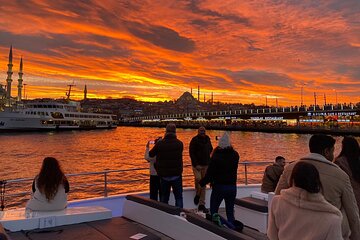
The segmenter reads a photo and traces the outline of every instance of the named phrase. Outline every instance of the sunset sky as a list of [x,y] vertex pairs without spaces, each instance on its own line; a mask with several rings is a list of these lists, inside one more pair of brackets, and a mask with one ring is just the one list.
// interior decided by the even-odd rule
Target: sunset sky
[[231,0],[176,1],[172,0],[40,0],[16,1],[0,0],[0,56],[1,84],[5,85],[9,47],[13,46],[13,71],[12,96],[16,96],[19,65],[21,55],[24,62],[24,80],[27,98],[49,97],[54,98],[65,97],[65,92],[68,84],[76,84],[73,99],[82,99],[85,83],[90,98],[116,98],[129,97],[146,101],[171,100],[176,99],[184,92],[193,88],[193,93],[197,98],[197,86],[200,85],[201,99],[209,99],[213,91],[214,101],[264,104],[267,97],[269,105],[274,105],[277,97],[279,105],[300,105],[302,87],[304,103],[309,105],[314,103],[314,91],[317,95],[317,102],[323,105],[325,93],[327,103],[335,103],[337,94],[338,102],[360,102],[360,0],[305,0],[301,1]]

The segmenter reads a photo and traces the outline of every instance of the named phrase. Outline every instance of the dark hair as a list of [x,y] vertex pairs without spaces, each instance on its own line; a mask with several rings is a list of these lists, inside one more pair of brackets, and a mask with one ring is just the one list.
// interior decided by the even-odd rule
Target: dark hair
[[319,173],[315,166],[309,163],[302,161],[300,161],[294,166],[290,179],[291,186],[294,185],[305,190],[310,193],[318,193],[321,191],[322,187],[320,179]]
[[286,159],[282,156],[277,156],[275,159],[276,163],[277,162],[283,159],[285,160]]
[[342,149],[338,157],[342,157],[342,156],[346,157],[346,159],[350,167],[352,173],[352,177],[357,181],[360,182],[360,149],[358,141],[353,137],[347,136],[346,135],[343,139],[342,144]]
[[37,185],[41,193],[44,193],[48,201],[54,198],[58,190],[59,185],[64,183],[65,180],[66,182],[66,178],[57,159],[56,159],[52,157],[46,157],[43,161],[41,169],[38,175],[37,181]]
[[325,149],[331,148],[334,147],[336,140],[332,137],[327,135],[321,134],[315,134],[310,138],[309,145],[310,152],[313,153],[323,154]]

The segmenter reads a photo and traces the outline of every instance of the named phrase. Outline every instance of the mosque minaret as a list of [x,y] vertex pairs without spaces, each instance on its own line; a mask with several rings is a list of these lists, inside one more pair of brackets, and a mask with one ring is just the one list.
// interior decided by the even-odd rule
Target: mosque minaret
[[23,80],[22,78],[23,74],[23,61],[21,56],[20,65],[20,69],[18,75],[19,75],[18,84],[18,91],[17,100],[20,101],[22,100],[22,96],[23,82],[22,84]]
[[6,78],[7,85],[7,89],[6,98],[9,99],[11,98],[11,90],[12,76],[13,72],[12,71],[13,64],[12,63],[12,57],[13,59],[12,52],[12,46],[11,46],[9,55],[9,59],[7,75],[7,80]]

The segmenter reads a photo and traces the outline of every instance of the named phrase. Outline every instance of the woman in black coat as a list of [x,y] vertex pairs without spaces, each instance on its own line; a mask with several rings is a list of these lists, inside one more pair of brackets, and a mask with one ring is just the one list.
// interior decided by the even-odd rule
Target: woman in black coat
[[225,133],[220,139],[218,145],[214,150],[211,157],[210,163],[205,176],[200,182],[201,187],[211,182],[212,186],[212,191],[210,201],[210,211],[212,216],[217,215],[221,202],[225,200],[226,213],[228,222],[234,226],[235,226],[234,208],[234,202],[236,197],[237,187],[237,172],[239,160],[239,155],[237,151],[235,151],[231,145],[230,140],[228,133]]

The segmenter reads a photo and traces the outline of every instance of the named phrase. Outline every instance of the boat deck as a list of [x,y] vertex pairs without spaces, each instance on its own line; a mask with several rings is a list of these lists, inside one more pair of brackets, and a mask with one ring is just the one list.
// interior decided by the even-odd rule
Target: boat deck
[[[55,240],[111,240],[128,239],[137,234],[142,234],[147,235],[141,240],[171,240],[173,239],[144,225],[134,222],[123,217],[117,217],[107,220],[96,221],[72,225],[63,226],[41,230],[41,229],[30,231],[22,231],[8,234],[12,240],[46,240],[50,239]],[[258,240],[268,240],[267,236],[249,227],[244,227],[243,233]],[[225,209],[221,208],[219,212],[221,215],[225,216]]]
[[[22,231],[8,234],[12,240],[49,240],[47,239],[56,240],[108,240],[131,239],[131,237],[137,234],[142,234],[147,235],[141,240],[169,240],[173,239],[165,235],[147,227],[122,217],[117,217],[107,220],[96,221],[72,225],[63,226],[41,230],[41,229],[30,231]],[[132,238],[136,240],[141,238]]]

